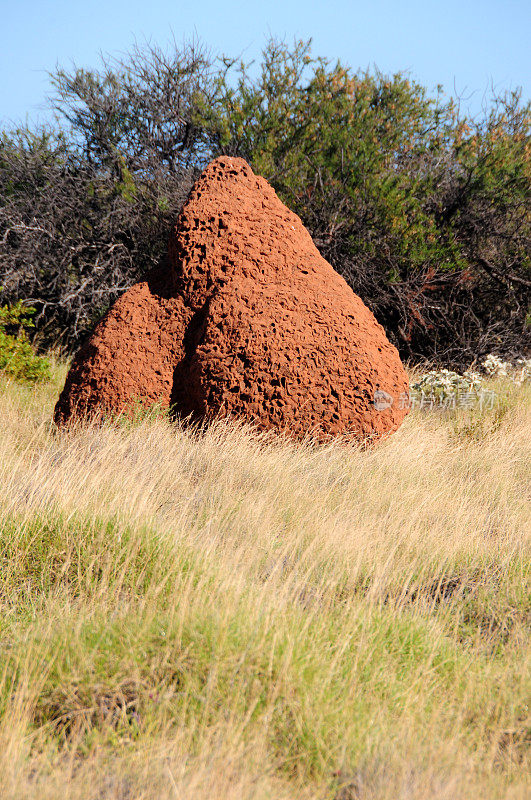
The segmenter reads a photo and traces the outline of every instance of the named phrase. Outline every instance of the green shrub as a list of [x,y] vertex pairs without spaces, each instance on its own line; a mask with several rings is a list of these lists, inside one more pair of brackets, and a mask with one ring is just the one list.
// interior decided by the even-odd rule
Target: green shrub
[[17,303],[0,307],[0,370],[17,381],[25,383],[32,383],[44,381],[50,379],[50,365],[48,359],[36,355],[33,348],[28,340],[27,329],[35,326],[32,319],[35,309],[18,301]]

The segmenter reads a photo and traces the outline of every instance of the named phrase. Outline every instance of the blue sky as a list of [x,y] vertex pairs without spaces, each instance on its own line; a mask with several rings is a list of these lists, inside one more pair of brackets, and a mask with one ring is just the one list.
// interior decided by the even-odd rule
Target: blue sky
[[99,51],[114,54],[126,52],[135,39],[166,45],[173,34],[178,42],[195,35],[214,50],[233,55],[242,54],[246,60],[257,56],[269,35],[286,38],[313,38],[313,53],[339,59],[357,69],[376,64],[384,72],[408,71],[411,76],[431,89],[440,82],[448,92],[456,91],[469,97],[470,110],[478,111],[491,82],[498,90],[522,86],[525,98],[531,96],[531,0],[327,0],[318,3],[311,0],[246,0],[186,0],[0,0],[0,123],[4,126],[24,120],[45,120],[44,100],[49,89],[47,74],[58,63],[97,67]]

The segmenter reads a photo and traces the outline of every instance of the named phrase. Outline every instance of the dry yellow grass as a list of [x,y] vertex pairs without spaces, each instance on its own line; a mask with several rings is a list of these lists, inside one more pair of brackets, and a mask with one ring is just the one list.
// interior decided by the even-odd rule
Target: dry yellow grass
[[411,414],[397,434],[370,452],[339,442],[327,446],[293,445],[223,422],[195,435],[155,416],[131,425],[86,426],[58,434],[49,421],[62,370],[55,384],[32,392],[4,382],[1,389],[0,460],[0,776],[2,797],[147,799],[185,798],[333,798],[341,800],[524,798],[529,791],[529,586],[530,390],[497,387],[508,395],[501,411]]

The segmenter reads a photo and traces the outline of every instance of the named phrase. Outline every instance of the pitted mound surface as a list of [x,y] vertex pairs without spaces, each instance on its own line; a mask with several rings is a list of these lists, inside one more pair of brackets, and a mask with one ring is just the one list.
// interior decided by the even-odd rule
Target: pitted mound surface
[[[117,301],[77,356],[55,410],[56,422],[63,423],[72,417],[100,412],[128,412],[135,404],[173,406],[179,414],[199,419],[224,413],[250,421],[260,428],[282,430],[298,437],[310,432],[319,438],[349,432],[360,438],[394,432],[406,415],[407,378],[397,352],[370,311],[318,252],[299,218],[285,207],[265,180],[255,175],[243,159],[223,157],[212,162],[195,185],[170,238],[168,265],[134,286]],[[373,404],[378,390],[390,396],[392,403]]]

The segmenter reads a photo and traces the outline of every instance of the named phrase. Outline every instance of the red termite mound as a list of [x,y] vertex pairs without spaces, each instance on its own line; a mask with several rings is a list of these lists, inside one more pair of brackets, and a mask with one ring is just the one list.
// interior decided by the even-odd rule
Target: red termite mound
[[283,205],[265,179],[256,176],[243,159],[222,157],[212,162],[198,179],[170,237],[168,261],[130,289],[113,306],[75,358],[54,413],[59,425],[75,417],[112,412],[129,413],[137,405],[171,407],[180,415],[198,420],[226,414],[252,422],[262,430],[275,429],[299,437],[309,433],[322,440],[331,435],[350,433],[358,438],[377,437],[396,430],[407,412],[408,380],[397,352],[370,311],[320,255],[299,218]]

